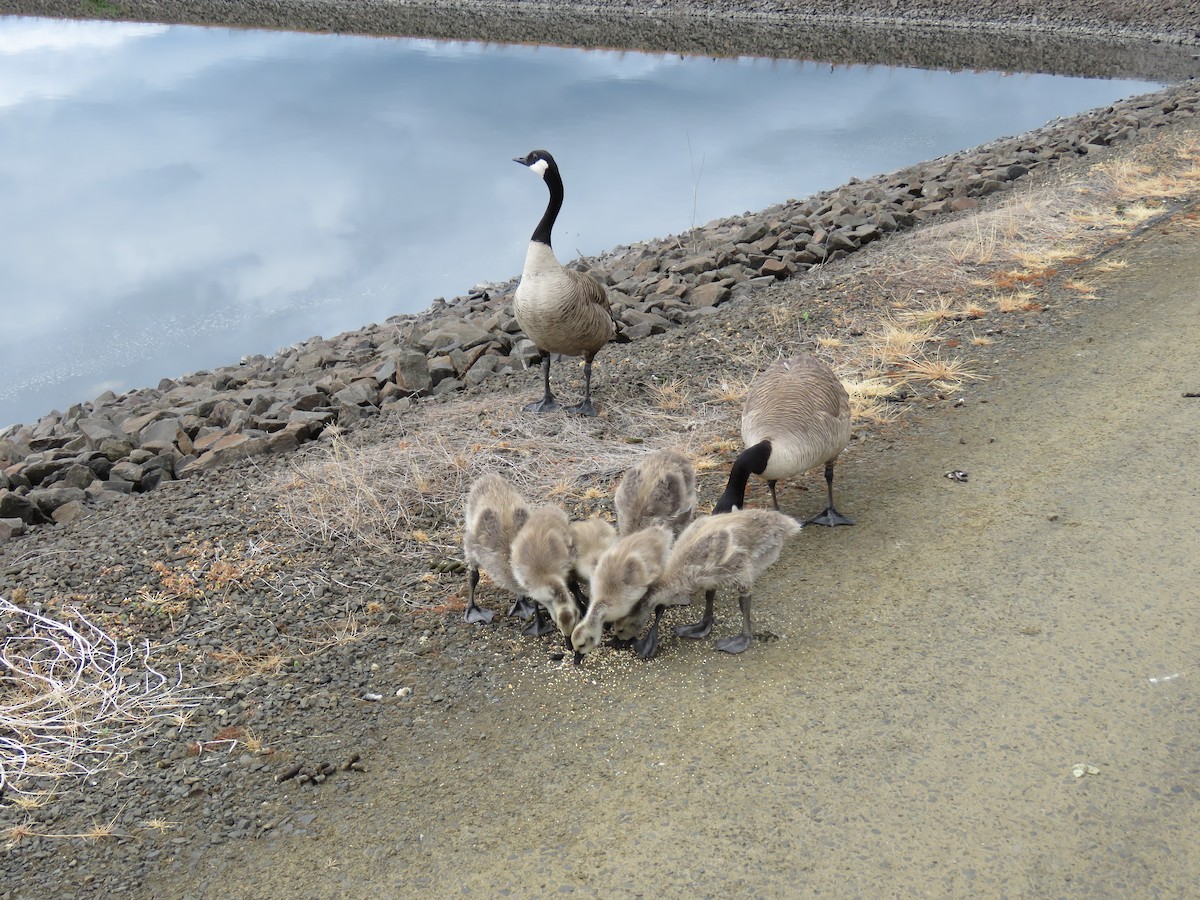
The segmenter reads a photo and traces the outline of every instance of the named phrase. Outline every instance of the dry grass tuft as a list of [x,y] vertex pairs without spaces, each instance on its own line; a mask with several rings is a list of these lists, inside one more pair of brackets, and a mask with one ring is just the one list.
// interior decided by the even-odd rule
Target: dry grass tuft
[[711,385],[633,380],[613,386],[629,396],[610,396],[602,419],[525,414],[512,398],[423,405],[409,415],[406,438],[393,444],[355,448],[341,437],[314,458],[299,463],[283,483],[273,487],[279,532],[302,548],[335,545],[409,560],[427,571],[409,586],[412,594],[406,602],[425,608],[446,604],[445,588],[461,579],[461,568],[445,564],[460,557],[462,504],[472,480],[487,472],[502,472],[531,503],[557,502],[576,517],[602,512],[618,478],[646,452],[670,446],[699,457],[698,447],[729,420],[728,404],[745,390],[736,380]]
[[925,383],[939,391],[946,392],[954,390],[965,381],[982,379],[984,377],[973,372],[965,361],[959,358],[943,358],[939,355],[922,355],[902,360],[897,363],[894,377],[909,385]]

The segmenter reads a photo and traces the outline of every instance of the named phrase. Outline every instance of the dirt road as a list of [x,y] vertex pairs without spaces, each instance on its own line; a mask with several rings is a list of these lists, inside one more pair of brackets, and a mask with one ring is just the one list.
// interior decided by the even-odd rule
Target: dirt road
[[[229,846],[194,860],[192,872],[163,873],[160,896],[656,896],[1190,896],[1200,880],[1200,726],[1196,667],[1200,400],[1183,394],[1200,391],[1200,231],[1186,213],[1122,250],[1127,269],[1095,278],[1102,299],[1082,304],[1070,325],[1024,338],[962,406],[927,412],[891,448],[850,453],[840,471],[839,508],[858,519],[856,528],[807,528],[757,587],[755,645],[739,658],[669,637],[659,658],[646,664],[607,650],[579,669],[515,664],[508,687],[473,709],[452,709],[423,723],[421,743],[383,739],[365,777],[313,800],[310,834]],[[808,516],[821,501],[816,493],[782,491],[784,510]],[[737,629],[734,603],[718,603],[718,635]],[[943,477],[954,468],[969,473],[965,483]],[[696,616],[679,609],[674,624]]]

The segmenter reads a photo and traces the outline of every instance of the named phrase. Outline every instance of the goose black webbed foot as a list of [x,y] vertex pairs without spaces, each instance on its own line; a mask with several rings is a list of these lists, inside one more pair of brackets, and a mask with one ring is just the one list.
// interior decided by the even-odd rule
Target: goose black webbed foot
[[856,524],[853,520],[839,513],[834,507],[831,506],[826,508],[823,512],[807,520],[805,524],[825,525],[831,527],[842,525],[850,526]]
[[703,620],[692,624],[676,626],[674,630],[675,635],[682,638],[700,640],[708,637],[711,632],[713,622],[710,620]]
[[587,417],[596,417],[598,413],[594,405],[590,399],[587,399],[577,404],[563,408],[568,412]]
[[561,407],[557,400],[551,395],[545,397],[541,400],[527,405],[523,408],[527,411],[538,413],[548,413],[558,411]]
[[638,657],[642,659],[650,659],[657,655],[659,647],[659,639],[657,628],[653,627],[648,633],[634,643],[634,648]]
[[508,611],[508,615],[517,617],[524,621],[526,621],[535,615],[537,608],[537,604],[523,596],[517,598]]
[[706,604],[702,619],[698,622],[687,625],[676,626],[674,633],[680,637],[697,640],[706,638],[710,634],[714,619],[714,608],[715,590],[707,590],[706,595]]
[[544,613],[540,605],[536,605],[536,611],[533,618],[534,620],[522,630],[522,635],[540,637],[556,630],[556,627]]
[[750,635],[746,634],[739,634],[734,636],[721,639],[715,642],[714,646],[721,651],[732,654],[737,654],[746,650],[750,645],[752,639]]
[[487,610],[483,609],[471,603],[466,609],[464,615],[464,621],[468,623],[475,623],[486,624],[492,621],[494,614],[491,610]]
[[657,654],[659,647],[659,628],[665,607],[657,606],[654,621],[649,631],[635,643],[634,648],[640,659],[651,659]]

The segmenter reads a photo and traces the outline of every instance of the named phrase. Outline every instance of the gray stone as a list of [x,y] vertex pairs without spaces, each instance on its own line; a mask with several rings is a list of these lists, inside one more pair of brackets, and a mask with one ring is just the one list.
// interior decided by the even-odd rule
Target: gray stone
[[136,484],[140,481],[144,473],[143,466],[125,459],[114,464],[110,471],[109,480],[116,479],[130,482]]
[[730,288],[721,282],[714,282],[695,287],[685,295],[685,299],[694,307],[715,307],[727,301],[731,295]]
[[75,521],[85,516],[87,511],[81,500],[76,499],[63,504],[55,509],[52,514],[53,521],[58,524],[64,524]]
[[395,355],[396,373],[396,385],[410,394],[419,394],[428,393],[433,386],[433,382],[426,358],[423,354],[416,351],[406,351]]
[[186,442],[186,434],[182,431],[180,419],[175,417],[157,419],[137,433],[137,441],[141,448],[156,451],[171,447],[176,446],[181,434]]
[[374,381],[364,379],[355,382],[333,395],[334,401],[343,406],[353,406],[376,402],[378,395],[378,388]]
[[83,490],[79,488],[67,487],[59,488],[49,488],[33,489],[28,496],[28,500],[35,505],[43,515],[49,517],[60,507],[73,501],[82,502],[86,496]]
[[0,519],[19,519],[27,524],[35,523],[43,519],[37,507],[27,496],[8,491],[0,491]]

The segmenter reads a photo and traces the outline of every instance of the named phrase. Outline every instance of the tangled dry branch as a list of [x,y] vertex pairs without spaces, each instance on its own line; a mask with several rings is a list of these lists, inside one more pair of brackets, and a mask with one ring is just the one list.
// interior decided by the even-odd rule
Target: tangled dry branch
[[65,778],[95,774],[124,760],[134,744],[161,723],[179,724],[203,698],[183,686],[181,672],[173,679],[151,666],[149,645],[121,645],[75,609],[67,610],[76,622],[60,621],[20,607],[0,597],[0,627],[4,628],[0,645],[0,797],[8,790],[21,795],[48,789]]

